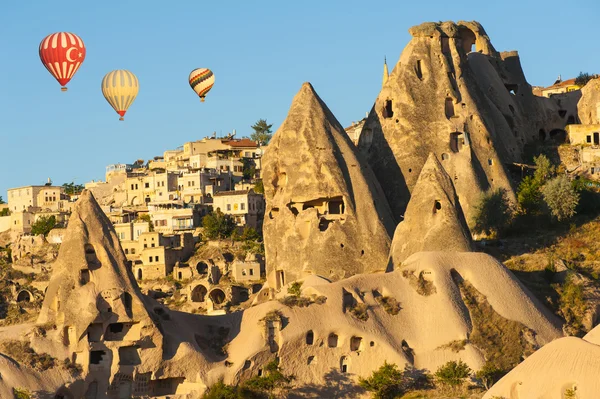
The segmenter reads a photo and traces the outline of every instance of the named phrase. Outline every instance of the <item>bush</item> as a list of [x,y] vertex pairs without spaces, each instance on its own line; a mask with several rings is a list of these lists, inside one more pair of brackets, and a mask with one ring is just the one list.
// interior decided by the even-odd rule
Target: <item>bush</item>
[[47,236],[50,230],[52,230],[56,225],[56,219],[53,215],[48,217],[44,216],[40,217],[36,222],[32,224],[31,229],[31,235],[42,235]]
[[397,315],[401,309],[401,307],[399,303],[395,298],[387,296],[386,297],[378,296],[377,295],[376,300],[384,309],[388,314],[393,315]]
[[564,328],[569,335],[574,335],[579,336],[584,334],[585,330],[582,322],[583,316],[587,309],[586,301],[585,301],[583,293],[583,288],[581,285],[574,282],[572,277],[570,275],[566,280],[564,284],[560,289],[559,306],[559,311],[567,323]]
[[363,303],[359,303],[355,305],[350,309],[350,313],[359,320],[363,321],[367,321],[369,317],[368,313],[368,309],[369,309],[368,305]]
[[12,390],[15,399],[31,399],[31,395],[29,391],[25,389],[21,388],[13,388]]
[[209,388],[207,392],[206,391],[202,397],[204,399],[240,399],[244,398],[238,387],[224,384],[221,380]]
[[542,185],[556,174],[556,169],[555,167],[546,156],[542,154],[534,158],[534,162],[537,168],[534,173],[534,178],[539,185]]
[[567,220],[568,219],[575,215],[577,206],[579,199],[579,195],[575,190],[568,178],[564,175],[562,175],[553,179],[546,183],[542,189],[542,194],[546,203],[551,211],[551,214],[559,221]]
[[435,376],[440,383],[450,386],[455,387],[463,384],[465,379],[468,378],[471,373],[471,369],[469,368],[467,364],[459,360],[458,362],[454,361],[447,362],[446,364],[442,366],[436,371]]
[[399,370],[396,364],[388,364],[387,360],[378,370],[374,371],[368,379],[359,378],[359,385],[368,392],[372,392],[372,399],[392,399],[404,394],[408,387],[409,381],[405,376],[404,372]]
[[504,376],[505,372],[497,368],[496,366],[489,362],[486,362],[482,369],[476,372],[475,377],[480,380],[486,390],[489,390],[491,386],[497,382],[501,378]]
[[589,81],[593,79],[593,75],[592,75],[588,73],[580,72],[578,76],[577,76],[575,80],[575,84],[582,87],[586,85]]
[[10,211],[9,208],[4,208],[0,210],[0,217],[4,216],[8,216],[10,215]]
[[291,284],[287,291],[288,293],[289,294],[298,297],[301,295],[301,290],[302,282],[295,282]]
[[6,341],[2,343],[2,349],[4,353],[23,365],[33,368],[39,371],[44,371],[54,367],[56,364],[55,359],[46,353],[38,354],[31,348],[29,342],[21,341]]
[[254,192],[260,194],[264,194],[264,188],[263,181],[261,180],[257,180],[255,183],[254,188]]
[[489,191],[483,194],[479,202],[475,208],[473,232],[478,233],[484,233],[487,235],[499,235],[509,226],[512,216],[512,210],[507,195],[506,190],[502,188]]
[[242,387],[251,393],[267,395],[268,398],[273,398],[286,397],[286,393],[291,389],[291,384],[295,377],[292,375],[286,375],[279,367],[277,359],[269,363],[265,366],[263,376],[257,376],[250,379],[245,382]]
[[215,211],[203,217],[202,223],[205,233],[206,237],[210,239],[222,239],[230,237],[236,228],[236,224],[230,215],[226,215],[219,211]]

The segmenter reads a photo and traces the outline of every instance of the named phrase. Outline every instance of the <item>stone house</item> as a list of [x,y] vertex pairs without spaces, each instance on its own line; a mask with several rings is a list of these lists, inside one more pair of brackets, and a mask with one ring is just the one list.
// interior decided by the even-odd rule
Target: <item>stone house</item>
[[164,277],[172,273],[175,265],[179,262],[187,260],[192,254],[194,250],[194,240],[191,233],[176,234],[171,236],[167,236],[157,232],[149,232],[141,234],[138,240],[138,244],[136,253],[139,254],[133,266],[133,271],[136,279],[155,279]]
[[200,226],[200,220],[203,213],[206,213],[204,208],[192,206],[186,206],[182,200],[167,200],[163,201],[150,202],[148,205],[149,214],[153,223],[155,231],[167,234],[171,234],[175,232],[187,231],[191,231]]
[[226,214],[232,215],[238,226],[249,226],[258,230],[261,226],[265,207],[263,194],[256,194],[252,188],[248,190],[219,192],[214,194],[213,201],[213,208],[216,212],[218,210]]

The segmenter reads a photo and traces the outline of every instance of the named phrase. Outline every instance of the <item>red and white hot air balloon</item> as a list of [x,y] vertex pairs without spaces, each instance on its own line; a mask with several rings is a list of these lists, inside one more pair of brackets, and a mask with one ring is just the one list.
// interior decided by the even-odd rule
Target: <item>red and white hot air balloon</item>
[[40,58],[45,67],[62,86],[61,91],[67,91],[66,84],[70,81],[85,59],[86,51],[84,44],[80,37],[72,33],[66,32],[59,32],[51,34],[44,38],[40,44],[39,51]]

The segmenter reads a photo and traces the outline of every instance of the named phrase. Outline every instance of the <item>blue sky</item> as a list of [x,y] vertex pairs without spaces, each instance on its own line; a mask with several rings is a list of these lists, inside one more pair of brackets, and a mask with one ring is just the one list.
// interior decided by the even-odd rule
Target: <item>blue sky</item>
[[[292,98],[303,82],[309,80],[343,125],[362,118],[372,105],[380,89],[383,56],[393,67],[410,38],[408,28],[425,21],[476,20],[482,23],[497,50],[518,50],[527,79],[533,85],[551,85],[559,73],[565,78],[575,76],[579,71],[600,72],[597,29],[600,4],[595,0],[557,1],[551,0],[489,1],[396,1],[373,2],[348,0],[330,1],[169,1],[51,1],[34,0],[4,2],[0,7],[0,42],[3,48],[0,69],[0,193],[6,200],[6,188],[44,183],[49,176],[57,184],[103,179],[106,164],[147,159],[214,132],[225,134],[235,128],[239,137],[251,133],[250,125],[264,117],[277,128],[285,118]],[[73,31],[85,41],[87,58],[64,94],[38,59],[38,45],[45,36],[56,31]],[[122,123],[103,97],[99,86],[103,75],[114,69],[127,69],[139,76],[140,93]],[[215,86],[202,105],[187,83],[188,72],[197,67],[210,67],[216,75]]]

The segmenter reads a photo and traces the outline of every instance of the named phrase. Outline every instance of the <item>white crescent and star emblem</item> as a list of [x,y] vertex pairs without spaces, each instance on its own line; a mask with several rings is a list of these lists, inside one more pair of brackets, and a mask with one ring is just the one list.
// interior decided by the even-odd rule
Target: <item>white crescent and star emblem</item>
[[[79,50],[75,47],[70,47],[66,52],[66,59],[70,62],[74,62],[77,60],[71,58],[71,53],[73,50],[77,51]],[[81,57],[81,53],[78,53],[77,56],[77,58],[79,58]]]

